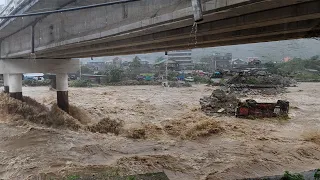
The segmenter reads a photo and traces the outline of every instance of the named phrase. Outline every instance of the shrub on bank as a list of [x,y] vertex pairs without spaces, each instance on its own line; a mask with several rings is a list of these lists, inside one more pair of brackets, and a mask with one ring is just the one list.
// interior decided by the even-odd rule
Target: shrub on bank
[[42,81],[34,80],[23,80],[22,84],[24,85],[22,86],[29,86],[33,87],[38,86],[49,86],[51,84],[51,80],[47,79]]
[[192,85],[191,84],[187,82],[183,83],[179,83],[178,81],[169,81],[169,87],[192,87]]
[[128,86],[143,85],[161,85],[161,82],[153,81],[144,81],[130,80],[126,80],[128,81],[113,82],[107,83],[104,85],[109,86]]
[[194,82],[202,84],[206,84],[210,83],[210,78],[201,76],[194,76]]

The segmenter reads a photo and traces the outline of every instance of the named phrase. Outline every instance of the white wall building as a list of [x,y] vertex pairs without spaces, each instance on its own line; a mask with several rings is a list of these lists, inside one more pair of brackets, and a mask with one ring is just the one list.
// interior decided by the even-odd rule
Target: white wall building
[[194,64],[192,60],[192,50],[181,50],[177,51],[172,51],[168,52],[168,59],[169,61],[173,61],[177,63],[178,65],[179,70],[190,70],[194,68]]

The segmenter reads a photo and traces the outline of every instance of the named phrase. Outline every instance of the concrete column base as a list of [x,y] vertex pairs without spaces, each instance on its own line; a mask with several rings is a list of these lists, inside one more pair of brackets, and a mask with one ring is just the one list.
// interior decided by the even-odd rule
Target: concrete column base
[[9,93],[9,74],[3,74],[4,86],[4,93]]
[[23,100],[22,92],[12,92],[14,93],[10,93],[10,97],[14,98],[18,100],[22,100],[21,101]]
[[68,113],[69,113],[69,106],[68,95],[68,91],[57,91],[57,104],[59,108]]
[[68,74],[66,73],[58,73],[60,74],[56,74],[56,78],[57,96],[57,101],[58,107],[68,113],[69,113],[69,109],[68,92]]
[[4,93],[9,93],[9,86],[4,86]]
[[9,77],[9,89],[10,97],[20,100],[24,99],[22,97],[22,74],[10,74]]
[[53,89],[57,89],[56,82],[56,76],[55,75],[51,75],[50,77],[51,81],[51,88]]

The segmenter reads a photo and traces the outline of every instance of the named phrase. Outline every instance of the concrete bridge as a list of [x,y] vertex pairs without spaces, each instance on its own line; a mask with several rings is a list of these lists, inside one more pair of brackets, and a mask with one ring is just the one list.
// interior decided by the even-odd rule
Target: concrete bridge
[[[121,2],[111,5],[102,6],[95,8],[48,14],[39,14],[35,16],[21,17],[6,19],[0,22],[1,55],[2,63],[0,67],[0,73],[10,74],[9,83],[11,93],[21,92],[21,88],[11,88],[10,82],[16,79],[13,74],[19,74],[27,72],[51,72],[60,74],[60,80],[66,81],[66,72],[75,70],[79,62],[70,60],[72,58],[134,54],[139,53],[162,52],[164,51],[251,43],[313,37],[320,35],[320,0],[199,0],[202,5],[198,8],[191,2],[196,0],[137,0],[133,2]],[[72,0],[24,0],[11,11],[10,15],[25,14],[32,12],[44,11],[48,8],[56,10],[109,2],[116,2],[109,0],[92,0],[88,1]],[[59,92],[67,92],[67,83],[56,83],[64,87],[57,86]],[[195,24],[194,18],[202,12],[203,20]]]

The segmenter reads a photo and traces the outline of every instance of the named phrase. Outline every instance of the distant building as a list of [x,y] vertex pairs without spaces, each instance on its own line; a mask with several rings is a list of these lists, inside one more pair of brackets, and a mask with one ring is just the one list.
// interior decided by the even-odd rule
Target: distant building
[[178,70],[178,66],[177,62],[170,60],[167,62],[167,59],[162,59],[162,60],[155,62],[155,64],[154,65],[158,72],[163,73],[165,73],[166,66],[167,64],[167,69],[171,71],[175,71]]
[[106,67],[114,65],[113,64],[113,62],[107,61],[109,62],[105,62]]
[[123,60],[122,65],[123,69],[128,69],[130,67],[131,63],[132,62],[124,61]]
[[247,57],[247,62],[249,63],[253,61],[260,60],[259,57]]
[[215,70],[220,69],[230,69],[231,67],[232,57],[232,53],[228,53],[222,54],[218,53],[214,53],[212,59],[211,67]]
[[247,57],[247,62],[249,67],[256,67],[261,66],[262,63],[260,59],[258,58],[260,57]]
[[149,65],[149,62],[147,61],[140,61],[142,65]]
[[194,64],[192,60],[192,50],[180,50],[178,51],[174,51],[168,52],[168,62],[175,62],[177,65],[177,69],[175,70],[190,70],[194,68]]
[[247,65],[247,62],[241,59],[233,59],[232,62],[232,68],[239,68],[243,66]]
[[94,71],[105,71],[106,69],[106,63],[104,62],[98,61],[100,62],[96,61],[89,61],[86,66]]
[[142,73],[147,73],[152,72],[152,67],[154,66],[150,64],[149,61],[140,61],[141,65],[141,69],[140,69]]
[[42,73],[25,73],[27,74],[23,74],[23,79],[26,80],[44,80],[44,74]]
[[290,57],[284,57],[283,60],[283,62],[288,62],[292,60],[292,58]]
[[114,61],[112,61],[114,66],[118,68],[120,68],[122,65],[122,59],[118,57],[117,57],[112,60]]

